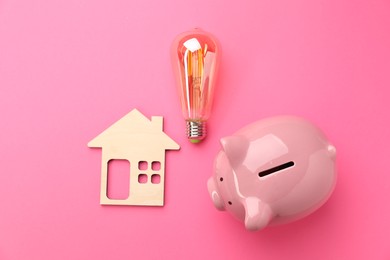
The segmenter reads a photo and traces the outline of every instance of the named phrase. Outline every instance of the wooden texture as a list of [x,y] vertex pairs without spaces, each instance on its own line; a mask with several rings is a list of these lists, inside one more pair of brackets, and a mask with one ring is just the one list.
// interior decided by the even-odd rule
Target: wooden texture
[[[102,148],[101,175],[100,203],[106,205],[131,205],[160,206],[164,206],[165,166],[165,150],[179,150],[180,146],[163,132],[163,117],[157,116],[152,116],[151,121],[136,109],[133,110],[104,131],[88,143],[88,147],[95,148]],[[130,163],[130,173],[129,196],[125,199],[111,199],[107,196],[108,166],[109,160],[128,160]]]

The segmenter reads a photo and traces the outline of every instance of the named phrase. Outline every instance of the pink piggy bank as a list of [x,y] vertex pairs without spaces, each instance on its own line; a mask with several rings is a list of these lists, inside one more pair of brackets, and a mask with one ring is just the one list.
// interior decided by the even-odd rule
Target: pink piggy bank
[[245,223],[246,230],[259,230],[269,225],[291,222],[306,216],[320,207],[330,196],[335,186],[336,180],[336,167],[335,163],[336,149],[319,129],[309,122],[301,118],[289,116],[279,116],[258,121],[243,128],[231,136],[221,139],[222,149],[217,155],[214,165],[214,174],[208,181],[208,189],[213,202],[217,209],[228,211]]

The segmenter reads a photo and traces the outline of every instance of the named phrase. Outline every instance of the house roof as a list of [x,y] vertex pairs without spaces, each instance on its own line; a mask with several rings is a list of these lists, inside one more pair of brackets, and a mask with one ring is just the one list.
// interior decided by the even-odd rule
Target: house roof
[[159,116],[153,116],[150,120],[136,109],[134,109],[105,130],[88,143],[88,147],[103,147],[107,145],[126,145],[130,144],[136,146],[150,145],[152,143],[167,150],[175,150],[181,148],[178,144],[163,132],[163,117]]

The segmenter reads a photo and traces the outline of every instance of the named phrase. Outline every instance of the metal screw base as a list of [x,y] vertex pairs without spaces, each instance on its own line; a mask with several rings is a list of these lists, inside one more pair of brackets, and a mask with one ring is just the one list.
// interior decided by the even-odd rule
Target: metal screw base
[[194,143],[200,142],[202,140],[206,137],[206,122],[204,121],[186,121],[187,125],[187,136],[190,141]]

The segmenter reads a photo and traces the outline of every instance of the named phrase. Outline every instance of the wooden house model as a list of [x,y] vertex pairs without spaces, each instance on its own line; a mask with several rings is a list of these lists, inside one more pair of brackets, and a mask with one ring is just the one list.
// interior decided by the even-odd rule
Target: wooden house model
[[[100,134],[88,143],[88,146],[92,148],[102,148],[101,175],[100,203],[112,205],[135,205],[162,206],[164,202],[165,170],[165,150],[176,150],[180,149],[179,145],[163,132],[163,118],[159,116],[153,116],[150,120],[147,118],[136,109],[134,109]],[[129,194],[128,198],[122,199],[110,199],[107,195],[108,165],[111,160],[128,160],[130,167],[130,173]]]

